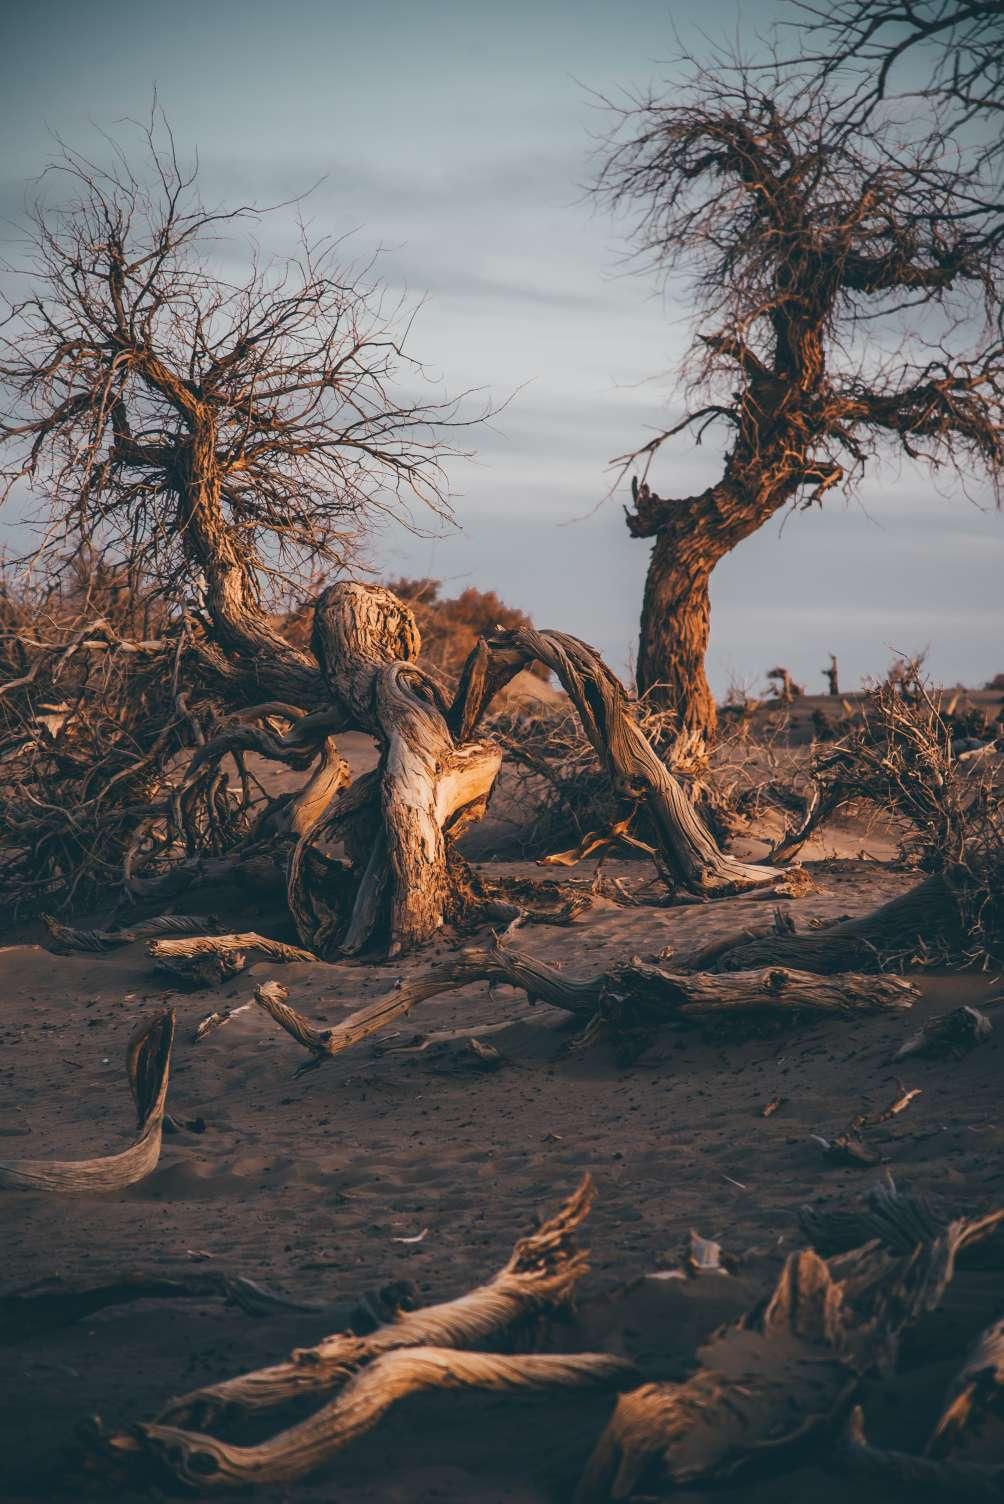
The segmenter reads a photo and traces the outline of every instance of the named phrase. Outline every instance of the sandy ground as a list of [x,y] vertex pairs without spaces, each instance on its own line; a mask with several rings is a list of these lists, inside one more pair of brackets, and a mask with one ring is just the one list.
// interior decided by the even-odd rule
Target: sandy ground
[[[139,944],[105,956],[55,956],[33,943],[1,951],[0,1159],[93,1156],[126,1147],[133,1127],[122,1053],[136,1019],[169,1001],[179,1012],[169,1109],[180,1120],[204,1119],[205,1131],[167,1137],[158,1169],[126,1192],[95,1198],[4,1192],[5,1290],[47,1276],[100,1277],[121,1269],[223,1268],[308,1299],[351,1298],[395,1279],[413,1279],[425,1300],[448,1298],[492,1275],[537,1214],[550,1212],[589,1170],[599,1194],[584,1240],[593,1252],[579,1323],[558,1334],[557,1346],[601,1346],[635,1355],[652,1377],[684,1375],[700,1337],[748,1306],[799,1243],[798,1206],[854,1205],[887,1169],[902,1189],[935,1191],[957,1206],[980,1210],[1002,1201],[1001,1025],[988,1043],[957,1062],[889,1063],[895,1047],[929,1015],[1000,992],[999,978],[925,975],[914,1012],[749,1038],[667,1034],[627,1069],[607,1044],[575,1052],[565,1016],[508,988],[479,986],[424,1004],[399,1028],[294,1081],[304,1053],[257,1008],[195,1045],[194,1025],[212,1008],[249,999],[255,982],[279,976],[305,1014],[333,1023],[445,949],[393,965],[257,965],[216,993],[178,994],[163,985]],[[153,1414],[169,1395],[274,1359],[323,1335],[314,1316],[255,1319],[215,1301],[145,1302],[111,1309],[31,1342],[0,1348],[0,1438],[9,1468],[5,1499],[23,1498],[82,1416],[97,1413],[115,1425]],[[265,1504],[282,1500],[528,1504],[564,1501],[613,1403],[609,1396],[520,1402],[454,1396],[414,1401],[315,1480],[255,1495]],[[620,909],[601,902],[571,928],[528,927],[525,945],[575,974],[602,969],[618,958],[691,947],[765,917],[762,899],[738,898],[700,907]],[[812,865],[819,891],[790,905],[798,923],[863,911],[910,884],[910,875],[846,856]],[[877,1440],[910,1448],[920,1446],[952,1364],[906,1379],[872,1421]],[[881,1169],[834,1168],[811,1136],[839,1133],[855,1114],[889,1106],[901,1084],[923,1090],[907,1111],[869,1135],[885,1161]],[[807,1459],[794,1474],[736,1485],[730,1496],[747,1501],[845,1500],[850,1488]],[[675,1264],[689,1228],[719,1240],[741,1260],[735,1277],[659,1283],[643,1277]],[[480,1024],[505,1061],[494,1074],[477,1069],[467,1043],[422,1038]],[[608,863],[607,871],[638,882],[639,864]],[[767,1120],[762,1107],[780,1095],[785,1104]],[[887,1497],[854,1485],[862,1501]],[[850,830],[844,848],[867,844]],[[245,910],[243,926],[266,922]]]

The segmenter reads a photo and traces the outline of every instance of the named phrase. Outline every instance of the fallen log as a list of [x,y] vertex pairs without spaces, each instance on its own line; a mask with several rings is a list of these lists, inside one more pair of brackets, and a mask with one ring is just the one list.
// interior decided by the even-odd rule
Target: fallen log
[[302,1396],[319,1396],[341,1386],[360,1366],[399,1348],[428,1347],[472,1348],[531,1318],[567,1305],[588,1266],[587,1254],[575,1247],[575,1234],[589,1213],[593,1195],[592,1180],[587,1176],[566,1203],[534,1233],[518,1241],[508,1262],[490,1282],[449,1302],[404,1313],[362,1338],[343,1331],[325,1338],[314,1347],[295,1351],[287,1361],[196,1390],[169,1403],[157,1417],[158,1424],[207,1426],[231,1417],[276,1408]]
[[127,1150],[113,1156],[73,1161],[45,1161],[23,1160],[0,1166],[0,1187],[83,1193],[109,1192],[121,1189],[144,1178],[156,1167],[160,1154],[176,1014],[168,1008],[141,1024],[129,1041],[126,1058],[128,1079],[137,1110],[139,1134],[135,1141]]
[[254,999],[319,1062],[364,1040],[409,1013],[422,1000],[478,982],[507,983],[543,1001],[588,1020],[600,1014],[615,1027],[658,1028],[670,1022],[685,1022],[737,1014],[764,1014],[789,1020],[804,1016],[852,1016],[885,1008],[908,1009],[920,992],[900,977],[846,974],[827,978],[777,967],[749,973],[675,973],[637,959],[588,979],[572,979],[535,957],[498,943],[493,949],[468,949],[425,973],[401,982],[393,991],[334,1026],[320,1029],[287,1003],[288,991],[275,981],[257,986]]
[[716,1484],[763,1460],[783,1461],[785,1452],[830,1429],[854,1397],[862,1376],[869,1372],[888,1373],[894,1366],[901,1337],[916,1321],[939,1306],[954,1275],[959,1255],[992,1237],[1004,1224],[1004,1209],[983,1217],[960,1219],[897,1259],[874,1242],[826,1262],[808,1249],[790,1256],[769,1300],[729,1327],[720,1329],[699,1352],[700,1369],[683,1383],[648,1384],[622,1395],[587,1467],[575,1497],[577,1504],[599,1504],[640,1495],[661,1497],[679,1486]]
[[394,1405],[410,1395],[439,1390],[477,1390],[499,1394],[544,1393],[561,1389],[620,1389],[638,1377],[633,1363],[607,1353],[509,1355],[420,1346],[387,1352],[351,1379],[339,1396],[306,1420],[255,1446],[239,1447],[213,1436],[156,1423],[140,1423],[129,1432],[112,1435],[93,1434],[93,1442],[111,1459],[134,1462],[138,1456],[153,1464],[154,1476],[165,1476],[200,1492],[293,1482],[319,1469],[358,1438],[373,1429]]
[[63,948],[73,951],[102,953],[140,940],[169,935],[183,935],[196,934],[213,928],[216,922],[213,916],[183,915],[163,915],[139,922],[125,929],[110,931],[77,929],[63,924],[50,915],[42,914],[41,918],[53,939]]
[[156,960],[189,959],[200,956],[256,950],[269,959],[284,963],[304,962],[308,963],[317,962],[319,958],[311,951],[262,936],[254,932],[217,935],[209,935],[152,940],[147,947],[148,954]]

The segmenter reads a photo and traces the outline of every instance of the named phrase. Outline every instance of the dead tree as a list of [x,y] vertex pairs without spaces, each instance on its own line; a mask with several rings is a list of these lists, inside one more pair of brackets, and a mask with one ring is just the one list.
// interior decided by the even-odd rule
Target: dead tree
[[[633,215],[637,261],[686,289],[698,320],[688,368],[694,400],[680,419],[619,463],[625,470],[642,462],[626,524],[633,537],[654,540],[645,589],[638,654],[638,687],[677,711],[682,730],[703,738],[713,732],[717,715],[704,670],[710,618],[709,583],[715,564],[785,506],[818,504],[835,486],[852,486],[883,441],[934,465],[954,460],[962,474],[1000,473],[1004,459],[1002,400],[1004,358],[991,318],[999,304],[997,246],[992,209],[977,210],[984,181],[982,164],[947,154],[938,130],[906,147],[893,122],[858,116],[826,84],[792,72],[726,63],[693,70],[692,87],[664,100],[650,94],[621,108],[597,190],[613,207]],[[724,424],[727,437],[722,475],[694,496],[662,497],[647,483],[651,464],[670,438],[688,432],[701,438],[715,424]],[[862,335],[879,316],[904,332],[900,350],[888,355]],[[919,305],[924,308],[924,339],[910,343]],[[979,331],[981,307],[991,332]]]
[[[556,672],[613,784],[624,818],[643,805],[657,833],[657,859],[671,883],[710,897],[775,881],[777,871],[740,862],[721,851],[642,732],[623,688],[587,645],[558,633],[520,628],[476,644],[452,701],[418,659],[421,641],[412,611],[387,589],[348,582],[329,586],[314,603],[311,650],[291,646],[266,610],[268,591],[298,569],[347,561],[354,536],[375,510],[403,509],[407,492],[442,514],[443,427],[461,421],[456,405],[397,400],[393,384],[410,366],[374,291],[340,272],[326,250],[305,246],[300,260],[277,271],[256,271],[237,289],[215,278],[197,258],[216,225],[239,223],[249,210],[213,215],[202,208],[170,145],[161,151],[151,130],[152,190],[132,174],[122,158],[106,173],[66,150],[59,165],[78,196],[65,211],[37,210],[32,294],[10,312],[0,362],[6,392],[7,487],[30,482],[63,553],[102,547],[108,560],[150,578],[176,609],[152,650],[154,676],[167,700],[166,723],[115,772],[114,786],[128,789],[129,830],[120,877],[132,897],[176,896],[191,882],[248,865],[252,884],[281,883],[303,944],[312,951],[354,953],[385,943],[393,953],[426,940],[446,922],[468,918],[485,896],[452,851],[458,835],[485,811],[502,753],[476,731],[494,693],[534,660]],[[297,795],[254,811],[245,756],[253,752],[308,774]],[[381,751],[378,770],[350,784],[334,737],[350,728],[373,735]],[[35,660],[5,687],[31,699],[32,683],[65,667],[67,648],[34,644]],[[76,660],[100,649],[115,660],[138,645],[107,636],[104,624],[73,639]],[[99,774],[109,752],[98,742],[94,824],[107,824],[113,795]],[[18,860],[31,866],[31,837],[19,830]],[[35,783],[61,771],[42,759]],[[88,701],[85,674],[74,714]]]
[[953,135],[976,119],[986,120],[992,127],[983,149],[998,160],[1004,143],[999,127],[1004,108],[1004,10],[998,0],[839,0],[824,8],[805,0],[798,0],[800,44],[794,65],[803,70],[807,64],[831,75],[844,71],[855,79],[853,96],[857,109],[874,110],[891,97],[905,97],[938,107],[943,133]]
[[828,693],[832,696],[839,696],[840,692],[839,686],[838,667],[837,657],[831,653],[829,666],[824,668],[822,672],[828,683]]
[[794,681],[789,670],[782,666],[777,666],[766,673],[766,678],[774,683],[774,692],[776,697],[782,704],[791,705],[805,693],[803,687]]

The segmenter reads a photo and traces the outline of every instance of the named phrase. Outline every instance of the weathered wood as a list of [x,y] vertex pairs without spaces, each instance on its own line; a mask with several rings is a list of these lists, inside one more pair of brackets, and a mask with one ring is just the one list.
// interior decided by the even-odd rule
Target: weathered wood
[[277,1313],[329,1313],[330,1308],[318,1303],[295,1301],[250,1279],[216,1270],[165,1272],[125,1270],[98,1282],[52,1278],[0,1295],[0,1342],[18,1341],[69,1325],[100,1309],[141,1300],[221,1298],[256,1316]]
[[525,1318],[566,1305],[589,1264],[586,1253],[575,1248],[575,1233],[588,1215],[594,1190],[588,1175],[564,1205],[535,1232],[518,1241],[504,1268],[488,1283],[452,1301],[404,1313],[363,1338],[343,1331],[327,1337],[312,1348],[296,1350],[288,1361],[197,1390],[168,1404],[157,1418],[159,1424],[207,1426],[227,1417],[272,1409],[299,1397],[322,1395],[341,1385],[365,1363],[397,1349],[429,1346],[470,1348],[495,1337]]
[[45,1161],[23,1160],[0,1166],[0,1187],[76,1193],[112,1192],[139,1181],[152,1172],[159,1160],[175,1024],[174,1010],[164,1010],[141,1024],[131,1037],[127,1050],[127,1075],[137,1110],[139,1135],[127,1150],[113,1156],[73,1161]]
[[492,950],[467,949],[419,976],[402,981],[393,991],[334,1026],[319,1028],[287,1004],[288,992],[274,981],[256,987],[255,1000],[318,1060],[338,1054],[410,1013],[420,1001],[478,982],[507,983],[538,999],[588,1019],[600,1012],[614,1024],[655,1027],[674,1021],[696,1020],[729,1014],[765,1013],[777,1018],[857,1015],[886,1008],[908,1009],[920,992],[900,977],[845,974],[828,978],[778,967],[744,973],[677,973],[635,960],[590,978],[572,979],[535,957],[498,942]]
[[121,947],[139,940],[169,935],[187,935],[212,929],[216,922],[213,916],[165,914],[142,921],[120,930],[81,930],[63,924],[50,915],[44,913],[41,917],[50,935],[62,947],[67,950],[100,953]]
[[148,946],[148,954],[155,959],[173,959],[256,950],[269,959],[282,963],[317,962],[319,958],[310,951],[262,936],[254,932],[152,940]]
[[718,970],[744,970],[756,966],[783,965],[824,975],[845,970],[879,971],[885,966],[898,963],[908,964],[929,948],[936,953],[942,946],[950,948],[961,943],[962,931],[958,897],[942,875],[932,875],[909,890],[866,914],[818,931],[774,936],[741,943],[723,955],[715,965]]
[[101,1438],[102,1450],[119,1460],[134,1459],[139,1452],[156,1465],[156,1471],[200,1492],[293,1482],[320,1468],[359,1437],[372,1430],[395,1404],[409,1396],[436,1390],[477,1390],[498,1394],[545,1393],[562,1389],[621,1389],[634,1380],[638,1372],[630,1361],[607,1353],[509,1355],[420,1346],[386,1353],[350,1380],[341,1394],[306,1420],[255,1446],[241,1447],[204,1434],[155,1423],[141,1423],[130,1432]]
[[662,1496],[675,1488],[718,1483],[763,1460],[781,1461],[787,1452],[829,1429],[853,1397],[863,1375],[893,1367],[902,1334],[941,1303],[961,1253],[986,1241],[1004,1224],[1004,1209],[981,1218],[961,1219],[897,1258],[872,1243],[826,1262],[807,1249],[789,1256],[772,1296],[730,1327],[719,1329],[697,1354],[702,1367],[683,1383],[649,1384],[622,1396],[582,1478],[575,1504],[599,1504],[640,1494]]

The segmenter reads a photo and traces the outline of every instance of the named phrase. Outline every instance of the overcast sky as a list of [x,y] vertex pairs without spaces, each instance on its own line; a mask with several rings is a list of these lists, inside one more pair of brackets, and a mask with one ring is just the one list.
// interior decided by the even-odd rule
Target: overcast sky
[[[758,0],[364,0],[175,0],[169,5],[142,0],[36,0],[0,8],[0,130],[5,143],[0,232],[7,258],[17,258],[16,220],[26,185],[51,155],[51,132],[96,151],[94,129],[147,113],[155,85],[183,152],[198,150],[205,198],[276,203],[318,184],[305,211],[316,233],[345,234],[359,258],[381,245],[385,280],[426,296],[411,346],[453,389],[486,388],[497,401],[516,393],[490,431],[474,436],[479,458],[451,470],[458,528],[431,540],[393,531],[374,540],[371,559],[384,575],[433,575],[452,593],[473,583],[598,646],[620,672],[630,667],[649,544],[628,538],[618,495],[606,501],[611,457],[644,441],[679,399],[673,384],[688,310],[655,296],[650,283],[623,273],[621,231],[586,198],[594,137],[605,121],[591,94],[673,79],[674,28],[694,42],[694,16],[710,38],[754,44],[784,5]],[[709,673],[719,694],[732,679],[757,688],[778,659],[817,689],[830,651],[838,653],[847,685],[884,669],[892,653],[930,647],[930,669],[946,681],[981,682],[1004,668],[1001,643],[1004,520],[986,493],[939,495],[926,475],[905,467],[870,477],[857,499],[775,519],[715,570]],[[686,495],[716,478],[720,453],[683,438],[664,450],[651,479],[660,493]],[[262,240],[282,250],[291,224],[281,215]]]

